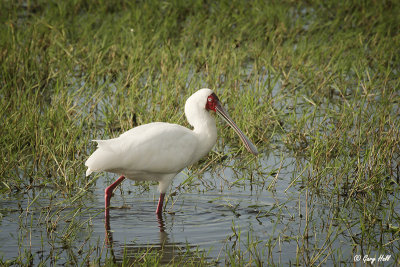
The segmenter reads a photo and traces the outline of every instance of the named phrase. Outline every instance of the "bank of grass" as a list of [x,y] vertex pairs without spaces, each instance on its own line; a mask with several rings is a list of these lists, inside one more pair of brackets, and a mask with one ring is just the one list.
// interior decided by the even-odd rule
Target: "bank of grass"
[[[0,166],[0,191],[5,194],[31,190],[36,187],[53,187],[68,197],[91,187],[85,173],[83,163],[94,147],[90,139],[113,137],[134,126],[154,121],[165,121],[188,126],[183,115],[184,100],[194,91],[203,87],[214,88],[237,123],[257,145],[262,155],[278,146],[307,164],[307,171],[297,177],[309,190],[330,203],[340,221],[355,222],[346,217],[345,210],[357,214],[357,221],[362,225],[361,240],[377,240],[373,233],[393,234],[393,240],[385,238],[386,244],[378,240],[373,244],[384,250],[388,246],[397,252],[398,226],[399,145],[400,110],[399,106],[400,36],[400,6],[394,1],[343,1],[278,1],[238,1],[217,3],[204,1],[142,2],[120,1],[113,3],[80,0],[52,2],[42,1],[1,1],[0,50],[1,67],[0,78],[0,117],[2,121],[0,136],[2,162]],[[233,156],[242,155],[239,142],[232,131],[219,132],[223,141],[215,150],[222,151],[228,143]],[[207,160],[218,163],[213,152]],[[195,165],[191,170],[195,172],[203,167]]]

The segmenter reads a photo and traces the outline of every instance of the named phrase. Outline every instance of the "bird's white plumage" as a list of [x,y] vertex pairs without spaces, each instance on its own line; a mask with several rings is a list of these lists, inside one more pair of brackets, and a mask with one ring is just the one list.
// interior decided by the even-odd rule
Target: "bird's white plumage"
[[163,193],[166,191],[172,180],[182,169],[194,163],[207,154],[216,143],[217,131],[214,119],[209,112],[205,109],[207,97],[213,93],[211,89],[201,89],[188,98],[185,107],[185,114],[189,123],[195,128],[192,130],[179,125],[160,122],[152,123],[136,127],[124,133],[117,138],[106,140],[95,140],[98,144],[98,148],[89,158],[85,164],[88,168],[86,175],[90,175],[93,172],[106,171],[123,175],[128,178],[134,180],[146,180],[159,181],[159,190]]

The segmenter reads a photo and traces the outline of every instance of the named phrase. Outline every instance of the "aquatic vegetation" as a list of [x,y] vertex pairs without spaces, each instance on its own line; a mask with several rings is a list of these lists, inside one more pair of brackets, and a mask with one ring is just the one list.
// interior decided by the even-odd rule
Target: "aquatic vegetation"
[[[56,264],[123,265],[143,264],[232,265],[317,265],[327,263],[351,264],[364,259],[388,259],[388,264],[399,264],[399,242],[400,109],[399,105],[400,65],[400,5],[393,1],[249,1],[217,2],[207,1],[120,1],[114,2],[76,0],[72,1],[1,1],[0,6],[0,65],[0,143],[0,201],[1,205],[0,260],[2,265]],[[155,121],[164,121],[189,126],[183,116],[183,103],[196,89],[210,87],[226,102],[230,115],[259,149],[258,159],[248,155],[233,131],[218,131],[222,135],[213,151],[199,163],[184,170],[175,181],[166,197],[166,211],[162,222],[157,221],[153,214],[156,199],[155,186],[143,182],[125,185],[115,191],[116,219],[111,221],[114,243],[112,248],[104,244],[102,198],[105,185],[117,177],[102,174],[86,179],[84,162],[95,148],[92,139],[114,137],[135,126]]]

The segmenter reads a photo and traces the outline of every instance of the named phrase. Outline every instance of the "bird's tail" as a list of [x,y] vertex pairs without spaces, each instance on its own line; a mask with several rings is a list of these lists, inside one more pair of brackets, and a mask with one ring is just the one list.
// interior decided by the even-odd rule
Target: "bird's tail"
[[110,140],[92,140],[98,143],[98,147],[95,152],[93,152],[91,156],[86,160],[85,164],[88,168],[86,172],[86,176],[89,176],[91,173],[106,170],[109,168],[110,164],[112,165],[113,162],[109,160],[113,158],[114,158],[115,152],[114,152],[109,144]]

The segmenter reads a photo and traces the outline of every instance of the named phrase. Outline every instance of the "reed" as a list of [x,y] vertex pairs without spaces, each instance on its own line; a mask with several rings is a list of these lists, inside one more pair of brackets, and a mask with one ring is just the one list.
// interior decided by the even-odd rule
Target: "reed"
[[[82,200],[92,195],[99,175],[89,180],[85,177],[84,162],[94,148],[93,139],[114,137],[135,126],[155,121],[164,121],[188,126],[183,114],[184,100],[197,89],[207,87],[214,89],[226,105],[230,114],[263,153],[256,159],[248,156],[232,131],[221,132],[218,144],[206,159],[186,170],[188,178],[173,194],[199,189],[196,173],[207,171],[220,177],[228,187],[263,192],[298,192],[299,198],[289,198],[286,209],[281,202],[272,207],[253,206],[258,210],[253,220],[266,220],[274,226],[271,234],[260,237],[248,231],[240,235],[240,228],[232,225],[232,235],[227,247],[218,259],[209,259],[200,250],[175,259],[170,265],[196,264],[267,265],[295,264],[316,265],[328,262],[352,264],[352,255],[338,247],[344,239],[352,241],[347,247],[356,254],[380,253],[393,255],[391,263],[399,264],[399,219],[400,95],[400,34],[400,5],[395,1],[262,1],[165,1],[124,1],[110,2],[86,0],[46,2],[40,1],[1,1],[0,6],[0,66],[0,149],[2,161],[0,165],[0,193],[4,201],[22,194],[34,204],[11,208],[1,208],[2,219],[18,212],[21,225],[17,240],[20,253],[17,258],[1,257],[0,262],[5,265],[55,264],[59,262],[81,265],[88,261],[102,265],[113,262],[98,244],[75,243],[82,228],[91,229],[90,218],[80,216],[91,210],[96,217],[101,211],[85,206]],[[55,250],[38,261],[25,239],[35,226],[41,228],[52,247],[60,243],[67,259]],[[124,255],[123,265],[140,264],[147,265],[159,264],[160,252],[145,250],[133,256]],[[295,242],[297,249],[284,259],[272,256],[289,242]],[[36,206],[45,194],[44,199],[54,199],[56,194],[61,200],[45,204],[42,211]],[[220,174],[229,167],[237,178],[234,182]],[[222,186],[220,182],[202,181],[210,191]],[[240,206],[228,205],[234,216],[241,213]],[[274,154],[279,161],[276,165],[269,165],[268,160]],[[328,209],[327,214],[321,215],[320,202]],[[313,219],[322,217],[324,221],[321,231],[321,222],[313,223]],[[288,164],[285,157],[293,158],[296,163]],[[221,121],[218,127],[226,127]]]

